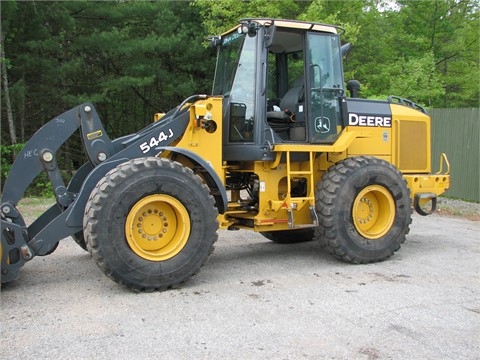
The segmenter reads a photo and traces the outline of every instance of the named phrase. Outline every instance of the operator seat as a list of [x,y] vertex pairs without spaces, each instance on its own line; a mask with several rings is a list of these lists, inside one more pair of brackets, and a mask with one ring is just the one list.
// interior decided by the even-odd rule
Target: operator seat
[[304,93],[303,77],[299,77],[293,82],[293,87],[288,90],[282,98],[280,102],[280,111],[267,111],[267,121],[270,123],[289,123],[292,119],[292,117],[295,113],[298,104],[303,102]]

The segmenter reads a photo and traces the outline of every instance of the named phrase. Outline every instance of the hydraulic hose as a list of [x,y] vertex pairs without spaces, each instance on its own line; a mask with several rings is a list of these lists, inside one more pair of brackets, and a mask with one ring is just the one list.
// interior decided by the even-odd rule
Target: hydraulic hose
[[205,99],[209,96],[205,94],[195,94],[197,95],[193,95],[185,99],[177,108],[174,113],[173,113],[171,118],[173,119],[177,116],[179,112],[187,103],[192,101],[193,100],[201,99]]

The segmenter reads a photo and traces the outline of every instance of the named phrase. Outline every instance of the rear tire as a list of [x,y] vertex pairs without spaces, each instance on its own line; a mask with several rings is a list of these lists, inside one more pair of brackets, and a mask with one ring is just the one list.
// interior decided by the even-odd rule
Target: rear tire
[[87,246],[97,264],[104,273],[115,281],[135,291],[145,291],[164,290],[178,285],[184,282],[197,272],[213,251],[217,235],[218,224],[216,218],[218,213],[208,187],[189,169],[176,162],[167,159],[151,158],[141,158],[129,161],[120,165],[106,174],[93,191],[87,204],[84,220],[84,232]]
[[389,257],[399,249],[409,231],[409,226],[411,222],[411,202],[407,185],[402,175],[392,164],[377,158],[364,156],[345,159],[330,168],[317,185],[316,198],[316,208],[320,222],[319,227],[315,230],[316,236],[329,252],[337,258],[350,263],[368,263],[381,261]]
[[276,243],[283,244],[287,244],[304,242],[313,240],[315,235],[313,228],[305,228],[307,229],[284,230],[276,231],[260,232],[264,237]]

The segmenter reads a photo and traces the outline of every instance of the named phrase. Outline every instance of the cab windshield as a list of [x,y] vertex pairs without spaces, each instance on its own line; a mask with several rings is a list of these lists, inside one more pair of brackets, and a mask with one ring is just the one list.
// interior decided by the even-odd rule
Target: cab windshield
[[221,95],[229,99],[228,102],[230,110],[229,127],[229,142],[252,142],[254,138],[255,126],[255,109],[256,101],[255,97],[256,61],[256,37],[235,32],[228,35],[222,39],[222,43],[219,48],[216,72],[213,89],[213,95]]
[[230,95],[231,89],[233,84],[234,78],[239,62],[241,49],[246,35],[235,32],[228,35],[222,39],[222,43],[219,47],[214,81],[212,95],[219,95],[226,96]]

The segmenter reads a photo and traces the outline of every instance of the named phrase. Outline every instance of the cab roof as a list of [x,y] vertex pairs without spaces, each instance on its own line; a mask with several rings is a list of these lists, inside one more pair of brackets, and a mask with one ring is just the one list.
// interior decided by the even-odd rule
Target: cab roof
[[336,34],[340,32],[344,32],[344,29],[338,26],[319,23],[294,20],[281,19],[261,18],[246,18],[240,20],[240,25],[245,22],[255,22],[265,26],[274,25],[280,28],[285,28],[301,30],[326,32]]

